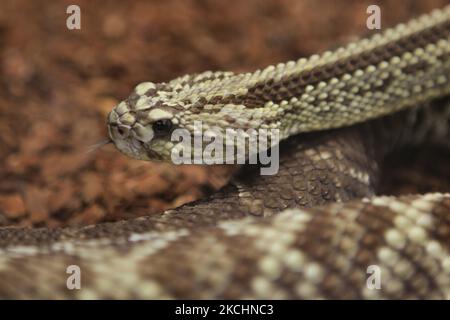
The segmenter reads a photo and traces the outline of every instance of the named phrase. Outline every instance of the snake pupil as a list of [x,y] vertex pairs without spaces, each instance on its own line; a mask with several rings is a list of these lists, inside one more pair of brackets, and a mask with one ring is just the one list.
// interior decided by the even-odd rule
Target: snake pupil
[[170,131],[172,127],[172,124],[171,120],[167,119],[161,119],[163,120],[158,120],[153,123],[153,129],[155,133],[166,133]]

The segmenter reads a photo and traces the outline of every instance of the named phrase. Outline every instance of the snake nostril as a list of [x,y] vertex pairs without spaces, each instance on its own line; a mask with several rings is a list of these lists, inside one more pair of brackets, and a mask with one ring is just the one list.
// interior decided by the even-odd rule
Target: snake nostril
[[120,125],[115,125],[112,127],[113,131],[113,135],[121,139],[126,139],[128,136],[130,132],[130,128],[127,126],[122,125],[118,124]]

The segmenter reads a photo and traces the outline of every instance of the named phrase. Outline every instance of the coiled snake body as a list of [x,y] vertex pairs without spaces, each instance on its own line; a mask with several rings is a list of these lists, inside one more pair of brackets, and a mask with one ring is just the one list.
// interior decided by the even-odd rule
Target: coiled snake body
[[[258,166],[245,165],[230,184],[211,197],[163,213],[131,220],[79,228],[33,229],[0,228],[0,297],[81,298],[443,298],[450,299],[450,195],[438,193],[397,197],[375,196],[381,159],[396,146],[434,141],[449,141],[450,104],[445,97],[450,93],[450,6],[378,34],[335,51],[245,74],[225,72],[209,72],[181,77],[167,83],[154,84],[149,82],[138,85],[128,99],[115,107],[108,117],[108,126],[111,139],[119,150],[132,157],[145,160],[168,160],[176,145],[169,139],[173,128],[188,129],[193,135],[196,128],[194,121],[202,120],[204,130],[213,126],[237,129],[279,129],[282,137],[279,172],[275,175],[259,176]],[[68,290],[66,267],[78,265],[82,273],[82,289]],[[381,272],[381,288],[372,290],[367,284],[369,266],[377,266]]]

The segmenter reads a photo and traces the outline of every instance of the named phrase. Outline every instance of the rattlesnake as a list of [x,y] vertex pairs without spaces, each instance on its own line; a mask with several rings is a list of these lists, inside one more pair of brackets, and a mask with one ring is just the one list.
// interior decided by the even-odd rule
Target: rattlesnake
[[[275,175],[260,176],[257,165],[244,165],[229,185],[212,196],[160,214],[130,220],[78,228],[40,229],[0,228],[0,297],[9,298],[280,298],[450,298],[450,194],[436,193],[395,197],[375,196],[381,159],[398,145],[441,141],[448,143],[449,134],[450,104],[446,97],[450,92],[450,5],[384,32],[334,51],[248,73],[209,72],[181,77],[166,83],[145,83],[138,85],[129,98],[115,107],[108,117],[108,126],[111,139],[119,150],[132,157],[145,160],[169,160],[176,145],[169,138],[174,128],[196,129],[193,121],[202,120],[205,129],[214,125],[235,128],[279,129],[281,138],[279,172]],[[67,266],[77,265],[81,271],[81,290],[67,289]],[[371,288],[367,284],[369,266],[380,268],[380,289]]]

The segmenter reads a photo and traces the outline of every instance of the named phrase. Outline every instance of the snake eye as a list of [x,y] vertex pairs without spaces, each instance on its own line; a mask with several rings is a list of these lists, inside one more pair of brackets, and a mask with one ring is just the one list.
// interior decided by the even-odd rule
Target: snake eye
[[162,134],[167,133],[171,130],[172,126],[172,121],[169,119],[161,119],[163,120],[158,120],[153,123],[153,126],[152,126],[155,133],[156,134]]

